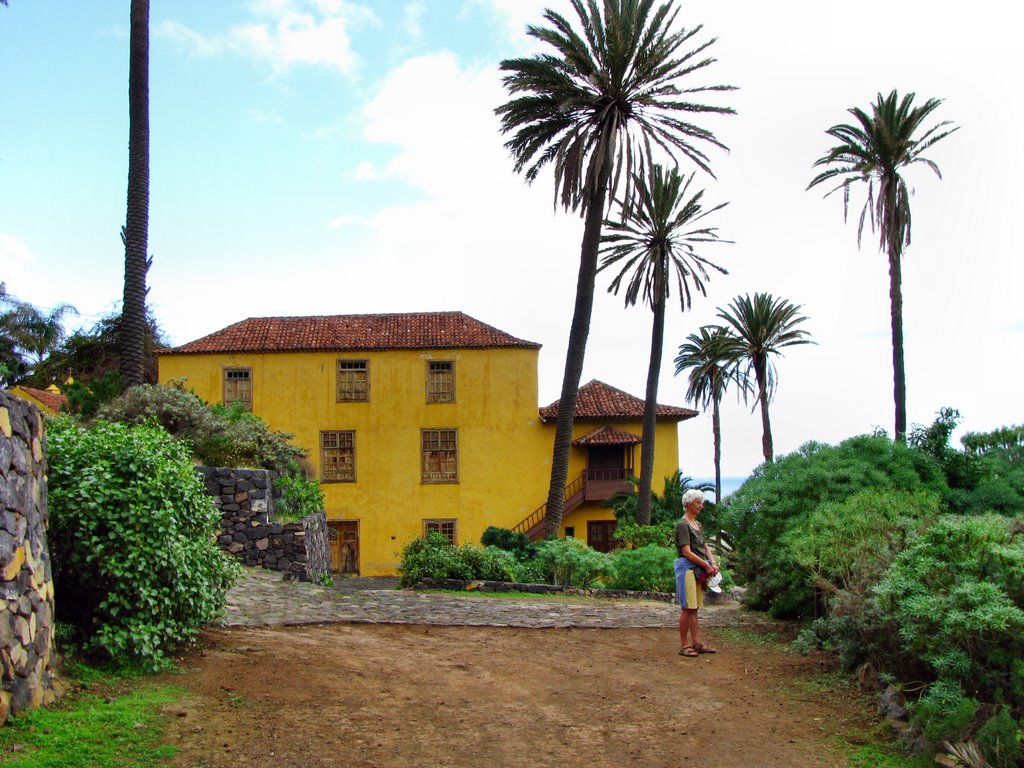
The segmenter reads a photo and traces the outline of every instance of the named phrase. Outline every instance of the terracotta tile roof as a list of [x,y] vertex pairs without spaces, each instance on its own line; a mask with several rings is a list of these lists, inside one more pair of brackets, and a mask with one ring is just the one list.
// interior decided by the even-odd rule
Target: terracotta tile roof
[[541,344],[520,339],[459,312],[249,318],[179,347],[163,350],[161,354],[252,353],[299,351],[350,351],[518,347],[539,349]]
[[33,400],[45,410],[53,414],[60,414],[62,405],[67,405],[67,398],[62,394],[25,386],[16,386],[9,391],[16,396],[29,395],[21,398],[33,401]]
[[573,441],[572,444],[578,446],[603,445],[634,445],[642,443],[642,437],[631,433],[614,429],[606,425],[584,436]]
[[[616,418],[631,419],[639,419],[643,417],[644,400],[593,379],[578,390],[575,418],[597,420]],[[698,412],[687,408],[658,404],[657,418],[672,419],[679,421],[695,417]],[[540,409],[540,416],[544,421],[557,419],[559,400]]]

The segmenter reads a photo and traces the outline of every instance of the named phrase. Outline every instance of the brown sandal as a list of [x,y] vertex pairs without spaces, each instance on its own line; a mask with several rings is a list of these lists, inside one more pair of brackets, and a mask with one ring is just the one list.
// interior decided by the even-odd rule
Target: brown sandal
[[699,651],[692,645],[688,645],[681,648],[678,653],[682,656],[687,657],[696,657],[699,655]]
[[717,653],[717,649],[713,648],[702,643],[697,643],[693,648],[697,654],[712,654]]

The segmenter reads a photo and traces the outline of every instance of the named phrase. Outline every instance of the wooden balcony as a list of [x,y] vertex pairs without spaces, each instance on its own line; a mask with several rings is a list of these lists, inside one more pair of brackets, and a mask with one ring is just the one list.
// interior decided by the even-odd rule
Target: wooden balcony
[[[632,472],[632,468],[620,469],[587,469],[566,487],[563,516],[576,509],[585,501],[603,501],[620,492],[632,490],[632,486],[626,479]],[[511,529],[514,531],[524,533],[532,540],[537,540],[542,535],[546,503]]]

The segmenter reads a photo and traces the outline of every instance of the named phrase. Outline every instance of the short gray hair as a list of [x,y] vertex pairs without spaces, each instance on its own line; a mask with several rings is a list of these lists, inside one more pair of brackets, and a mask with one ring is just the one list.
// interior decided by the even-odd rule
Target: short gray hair
[[697,499],[704,499],[704,493],[703,491],[691,488],[685,491],[682,496],[682,503],[684,508]]

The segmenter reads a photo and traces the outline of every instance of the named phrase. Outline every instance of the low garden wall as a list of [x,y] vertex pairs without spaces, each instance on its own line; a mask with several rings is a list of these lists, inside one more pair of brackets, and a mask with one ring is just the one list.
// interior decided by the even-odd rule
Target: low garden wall
[[208,491],[221,513],[218,541],[222,549],[240,559],[245,565],[279,571],[297,580],[322,582],[330,578],[331,570],[329,542],[325,513],[321,511],[295,522],[271,522],[275,497],[272,472],[265,470],[213,467],[198,467]]
[[17,712],[52,702],[60,692],[60,683],[55,679],[54,622],[54,594],[46,528],[48,523],[44,423],[41,413],[29,403],[0,392],[0,725]]
[[[672,593],[595,588],[564,587],[555,585],[528,583],[446,579],[424,579],[415,585],[414,589],[439,589],[490,592],[504,592],[513,591],[537,594],[594,597],[613,599],[638,599],[672,603],[676,602],[676,595]],[[735,591],[718,593],[708,590],[705,594],[705,602],[710,605],[733,601],[740,601],[743,593]]]

